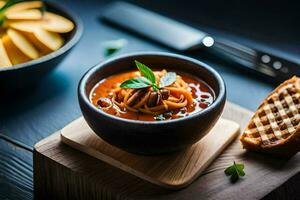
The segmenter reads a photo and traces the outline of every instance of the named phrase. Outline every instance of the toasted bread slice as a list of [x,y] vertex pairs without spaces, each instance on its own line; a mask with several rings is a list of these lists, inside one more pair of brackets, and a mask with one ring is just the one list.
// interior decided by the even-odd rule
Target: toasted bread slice
[[240,139],[244,148],[251,150],[263,152],[285,157],[290,157],[300,151],[300,128],[299,124],[300,120],[300,79],[295,76],[280,85],[272,92],[269,95],[262,103],[257,110],[252,118]]

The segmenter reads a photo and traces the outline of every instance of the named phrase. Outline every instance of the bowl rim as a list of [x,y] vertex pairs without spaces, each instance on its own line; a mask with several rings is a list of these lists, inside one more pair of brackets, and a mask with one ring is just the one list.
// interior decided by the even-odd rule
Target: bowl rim
[[45,1],[43,2],[47,5],[45,6],[49,6],[55,10],[59,11],[59,12],[63,13],[63,16],[67,15],[68,17],[75,25],[76,26],[74,34],[67,43],[65,43],[62,47],[55,51],[36,59],[8,67],[6,67],[0,68],[0,72],[17,70],[40,64],[48,61],[63,54],[69,50],[78,42],[82,35],[83,31],[83,24],[81,19],[72,11],[64,6],[64,7],[61,6],[56,3]]
[[[111,58],[103,62],[101,62],[90,68],[83,76],[79,82],[78,87],[78,98],[82,100],[88,107],[92,111],[109,118],[120,122],[134,124],[139,124],[146,125],[150,124],[154,125],[163,124],[171,124],[190,119],[193,119],[206,114],[213,111],[216,107],[221,106],[223,101],[225,102],[226,98],[226,88],[225,83],[223,79],[219,73],[211,67],[201,61],[185,56],[173,53],[163,52],[145,51],[147,52],[138,52],[125,54]],[[180,59],[200,66],[211,73],[217,81],[219,86],[219,93],[216,97],[215,101],[208,107],[200,111],[186,117],[169,120],[155,121],[146,121],[127,119],[115,116],[107,113],[95,107],[90,101],[89,96],[86,95],[85,88],[87,82],[92,75],[97,71],[104,66],[108,65],[113,62],[127,58],[133,57],[135,56],[154,56],[171,57],[176,59]]]

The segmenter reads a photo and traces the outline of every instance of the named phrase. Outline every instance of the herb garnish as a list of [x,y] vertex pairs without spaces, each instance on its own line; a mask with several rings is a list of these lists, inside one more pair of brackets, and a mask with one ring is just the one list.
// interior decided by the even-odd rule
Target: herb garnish
[[147,78],[143,77],[136,77],[138,78],[133,78],[125,81],[122,83],[120,87],[123,88],[143,88],[148,87],[152,84]]
[[244,164],[239,163],[235,163],[235,162],[234,160],[233,165],[232,165],[225,169],[224,172],[227,176],[231,176],[231,182],[233,182],[233,183],[237,181],[238,180],[240,176],[245,176],[244,168]]
[[108,41],[104,43],[105,51],[105,56],[109,56],[115,53],[120,50],[127,44],[127,40],[123,39],[117,39],[119,40],[114,40]]
[[162,121],[167,119],[162,115],[164,114],[160,114],[156,116],[154,116],[155,121],[156,120],[157,121]]
[[174,82],[176,81],[176,73],[174,72],[168,72],[167,74],[160,79],[160,85],[159,83],[160,88],[162,88],[170,85]]
[[141,62],[135,60],[135,63],[140,72],[143,76],[144,77],[139,77],[130,79],[123,82],[120,87],[123,88],[143,88],[150,87],[150,85],[153,89],[155,91],[159,90],[159,89],[170,85],[176,81],[176,73],[174,72],[169,72],[160,79],[160,81],[159,85],[157,85],[155,76],[152,70]]
[[171,112],[167,112],[154,116],[154,118],[156,121],[160,121],[170,119],[172,116],[172,112],[170,111]]

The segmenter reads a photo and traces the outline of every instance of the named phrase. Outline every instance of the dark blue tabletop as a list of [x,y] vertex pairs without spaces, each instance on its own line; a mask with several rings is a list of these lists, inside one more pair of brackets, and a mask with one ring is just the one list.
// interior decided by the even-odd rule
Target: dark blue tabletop
[[[103,53],[104,49],[102,43],[105,41],[123,38],[128,40],[128,45],[115,55],[131,52],[144,51],[171,51],[158,45],[133,36],[102,23],[99,19],[102,11],[110,1],[79,1],[56,1],[74,10],[82,19],[85,29],[81,41],[56,70],[39,83],[37,89],[30,89],[16,99],[0,105],[0,198],[4,195],[6,197],[32,198],[32,158],[30,150],[36,142],[62,128],[67,124],[81,115],[77,100],[77,84],[82,75],[92,66],[106,59]],[[294,5],[282,5],[275,1],[273,7],[263,3],[255,3],[251,1],[244,1],[240,3],[236,1],[226,1],[226,6],[223,1],[175,1],[167,0],[163,1],[153,0],[151,1],[138,1],[139,4],[151,9],[195,26],[215,35],[226,37],[253,47],[263,48],[295,59],[300,59],[297,53],[300,49],[299,33],[300,29],[293,26],[299,16]],[[196,58],[200,58],[217,70],[223,77],[226,83],[228,94],[228,100],[254,111],[261,101],[275,86],[250,74],[238,70],[228,64],[220,62],[216,59],[203,57],[200,51]],[[9,140],[13,140],[17,143],[22,143],[25,149],[13,148],[10,144]],[[23,184],[16,184],[15,179],[23,180]],[[1,167],[8,165],[12,167]]]

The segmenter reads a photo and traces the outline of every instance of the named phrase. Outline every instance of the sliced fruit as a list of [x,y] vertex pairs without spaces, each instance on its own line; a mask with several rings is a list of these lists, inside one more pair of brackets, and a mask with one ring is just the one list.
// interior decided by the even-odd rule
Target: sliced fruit
[[[64,43],[64,39],[61,33],[66,33],[72,31],[75,26],[72,21],[60,15],[49,12],[44,12],[43,6],[44,6],[43,2],[38,0],[31,1],[9,1],[14,4],[9,7],[4,9],[1,14],[3,19],[0,28],[0,67],[5,66],[9,66],[26,62],[30,60],[36,59],[42,56],[57,50],[62,47]],[[0,0],[0,8],[4,6],[8,1],[4,0]]]
[[40,28],[41,28],[41,22],[39,21],[19,21],[17,22],[10,22],[9,21],[8,26],[11,28],[15,29],[19,31],[26,32],[34,32],[35,29]]
[[61,33],[65,33],[69,32],[74,29],[74,25],[72,21],[63,17],[49,12],[45,12],[44,15],[44,19],[42,25],[42,27],[46,30],[53,32]]
[[35,38],[42,44],[40,45],[45,47],[41,49],[45,49],[47,48],[52,51],[58,50],[64,43],[63,37],[58,34],[53,32],[51,32],[47,31],[43,29],[36,29],[34,33]]
[[38,20],[42,19],[43,16],[41,11],[37,9],[32,9],[28,10],[24,10],[13,13],[11,13],[5,14],[6,18],[10,20]]
[[12,41],[8,36],[9,35],[5,35],[2,39],[3,43],[4,46],[8,56],[13,65],[14,65],[26,62],[32,59],[29,58],[25,55],[20,50]]
[[8,25],[12,28],[22,32],[42,53],[43,54],[49,53],[58,49],[64,44],[64,42],[63,38],[59,34],[52,32],[47,31],[41,28],[40,24],[32,22],[28,22],[24,21],[25,22],[19,22],[11,23]]
[[31,9],[35,9],[43,7],[43,2],[39,1],[31,1],[27,2],[21,2],[14,5],[8,8],[5,12],[6,15],[9,14],[17,13],[23,10]]
[[8,29],[7,32],[7,34],[10,39],[15,46],[26,56],[30,59],[35,59],[39,57],[39,53],[37,49],[32,45],[28,39],[19,32],[15,30],[11,29]]
[[0,37],[1,39],[3,35],[6,34],[6,30],[0,27]]
[[7,54],[6,49],[5,49],[1,38],[0,40],[0,67],[7,67],[12,66],[12,64]]
[[5,4],[7,2],[3,1],[0,1],[0,8],[2,8]]

